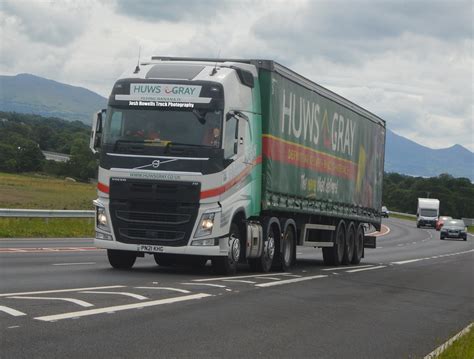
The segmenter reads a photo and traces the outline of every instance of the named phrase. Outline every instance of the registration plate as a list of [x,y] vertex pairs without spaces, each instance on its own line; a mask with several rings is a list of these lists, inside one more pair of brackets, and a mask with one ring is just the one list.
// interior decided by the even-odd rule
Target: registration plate
[[138,251],[143,252],[154,252],[158,253],[160,252],[164,252],[164,250],[163,246],[153,245],[138,245]]

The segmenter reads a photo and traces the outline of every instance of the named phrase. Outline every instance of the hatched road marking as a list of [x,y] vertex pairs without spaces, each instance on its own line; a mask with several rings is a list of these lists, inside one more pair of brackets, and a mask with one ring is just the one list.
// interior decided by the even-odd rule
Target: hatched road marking
[[13,316],[22,316],[27,315],[24,313],[9,307],[5,306],[0,306],[0,311],[4,312]]
[[16,296],[8,297],[8,298],[17,299],[38,300],[53,300],[65,301],[73,303],[83,307],[90,307],[94,306],[93,304],[80,300],[72,298],[52,297],[34,297]]
[[46,321],[48,322],[66,319],[76,318],[100,314],[122,311],[131,309],[135,309],[179,302],[200,299],[212,296],[212,295],[204,293],[200,293],[191,295],[157,300],[137,303],[125,305],[113,306],[102,308],[79,311],[47,316],[35,317],[34,319],[41,321]]
[[24,292],[8,293],[0,294],[0,297],[17,296],[29,295],[40,294],[61,293],[68,292],[75,292],[87,290],[106,289],[123,288],[126,286],[120,285],[116,285],[114,286],[90,287],[84,288],[65,289],[53,290],[40,291]]
[[328,275],[316,275],[314,276],[310,276],[297,278],[291,279],[283,280],[276,282],[272,282],[257,284],[254,285],[257,287],[270,287],[274,286],[287,284],[300,282],[310,280],[328,277]]
[[191,293],[191,292],[187,290],[174,288],[168,287],[136,287],[134,288],[140,289],[144,289],[161,290],[165,290],[178,292],[187,294]]
[[364,271],[379,269],[387,267],[385,266],[374,266],[376,267],[363,268],[359,269],[355,269],[346,271],[348,273],[352,273]]
[[137,294],[126,292],[116,292],[98,291],[82,291],[79,293],[96,294],[116,295],[128,296],[139,300],[145,300],[149,298]]

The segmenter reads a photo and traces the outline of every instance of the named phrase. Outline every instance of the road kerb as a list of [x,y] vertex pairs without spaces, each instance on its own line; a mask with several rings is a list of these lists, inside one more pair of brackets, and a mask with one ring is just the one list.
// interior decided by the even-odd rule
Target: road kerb
[[466,327],[447,341],[441,345],[433,351],[423,358],[426,359],[432,359],[436,358],[454,343],[456,340],[465,335],[473,328],[474,324],[474,322],[473,322]]

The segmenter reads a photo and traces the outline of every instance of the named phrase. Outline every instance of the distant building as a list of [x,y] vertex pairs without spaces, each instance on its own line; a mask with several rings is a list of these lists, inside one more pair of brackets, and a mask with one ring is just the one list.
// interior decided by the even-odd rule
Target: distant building
[[45,156],[46,160],[52,160],[58,162],[68,162],[70,159],[70,155],[66,154],[53,152],[47,151],[42,151],[43,155]]

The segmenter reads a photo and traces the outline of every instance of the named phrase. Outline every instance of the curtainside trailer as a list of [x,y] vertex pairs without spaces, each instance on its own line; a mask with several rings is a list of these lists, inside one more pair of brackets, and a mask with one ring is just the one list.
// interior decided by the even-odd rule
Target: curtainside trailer
[[320,248],[326,265],[358,264],[364,255],[364,247],[375,247],[375,238],[364,232],[368,225],[380,230],[385,138],[385,123],[381,118],[274,61],[260,60],[153,57],[117,79],[109,98],[108,108],[97,113],[94,117],[90,148],[100,153],[98,196],[96,202],[96,246],[106,248],[110,264],[116,268],[131,268],[138,257],[151,253],[159,265],[170,265],[185,260],[200,266],[210,260],[217,273],[234,274],[238,263],[248,263],[253,270],[266,272],[273,268],[285,271],[296,262],[296,245]]

